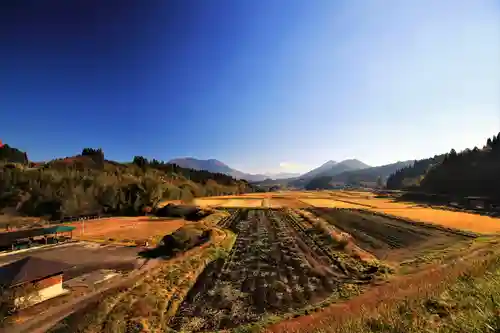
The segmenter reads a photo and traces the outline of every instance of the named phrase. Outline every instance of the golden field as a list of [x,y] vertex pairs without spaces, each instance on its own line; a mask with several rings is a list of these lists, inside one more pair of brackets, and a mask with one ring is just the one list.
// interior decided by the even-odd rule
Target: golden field
[[194,200],[194,204],[204,207],[247,208],[257,208],[261,207],[276,208],[285,207],[296,208],[317,207],[355,209],[361,209],[405,218],[417,221],[431,223],[443,226],[480,233],[493,233],[500,232],[500,219],[476,214],[424,207],[408,202],[396,202],[387,198],[376,198],[371,192],[341,191],[301,191],[289,191],[287,192],[255,193],[237,196],[198,198]]

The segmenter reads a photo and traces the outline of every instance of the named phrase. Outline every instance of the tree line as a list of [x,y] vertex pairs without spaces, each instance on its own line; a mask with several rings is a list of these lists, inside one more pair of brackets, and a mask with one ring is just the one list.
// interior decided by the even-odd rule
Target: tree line
[[420,160],[416,160],[413,164],[402,168],[398,170],[394,173],[389,176],[386,183],[386,187],[389,189],[410,189],[412,188],[417,189],[421,181],[429,169],[441,163],[444,159],[446,154],[436,155],[430,158]]
[[482,150],[477,147],[458,152],[453,149],[447,154],[436,156],[434,158],[417,161],[413,166],[401,169],[389,177],[387,187],[391,189],[416,189],[425,192],[439,194],[463,196],[473,195],[500,198],[500,133],[488,139]]
[[163,200],[178,200],[189,201],[195,197],[206,196],[236,194],[252,191],[252,187],[245,181],[237,180],[226,175],[212,173],[205,171],[186,169],[154,160],[150,161],[143,158],[135,158],[133,163],[119,163],[105,160],[103,150],[85,148],[79,156],[71,158],[52,161],[43,165],[34,167],[27,160],[23,162],[17,157],[4,159],[0,166],[0,209],[8,207],[24,215],[33,216],[42,216],[48,219],[60,219],[64,217],[99,213],[115,215],[139,215],[148,207],[154,207]]

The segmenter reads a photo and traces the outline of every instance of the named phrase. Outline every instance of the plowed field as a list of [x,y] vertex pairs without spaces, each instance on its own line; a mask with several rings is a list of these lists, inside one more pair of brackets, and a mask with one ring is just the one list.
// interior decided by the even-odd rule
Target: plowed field
[[294,219],[284,211],[268,210],[249,210],[233,223],[231,229],[239,235],[228,259],[216,261],[206,269],[184,301],[172,323],[173,328],[184,331],[201,331],[225,329],[260,320],[265,314],[281,314],[324,300],[345,283],[365,284],[372,280],[377,270],[370,266],[351,262],[340,262],[335,252],[305,220]]
[[472,237],[460,232],[446,229],[423,223],[412,223],[393,218],[372,214],[368,212],[353,210],[322,208],[309,208],[308,210],[321,217],[342,231],[347,233],[354,237],[356,243],[364,249],[374,254],[379,258],[386,258],[391,254],[391,250],[404,249],[408,250],[425,246],[427,247],[432,244],[449,245],[454,243]]

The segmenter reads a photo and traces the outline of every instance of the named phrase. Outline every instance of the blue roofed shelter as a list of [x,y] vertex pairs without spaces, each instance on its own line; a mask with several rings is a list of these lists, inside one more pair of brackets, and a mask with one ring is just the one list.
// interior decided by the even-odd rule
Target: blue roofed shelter
[[63,226],[59,225],[50,227],[40,228],[25,229],[1,233],[0,234],[0,250],[6,250],[8,249],[13,250],[25,248],[28,248],[34,245],[42,245],[52,243],[57,243],[61,241],[72,240],[72,233],[75,227],[71,226]]

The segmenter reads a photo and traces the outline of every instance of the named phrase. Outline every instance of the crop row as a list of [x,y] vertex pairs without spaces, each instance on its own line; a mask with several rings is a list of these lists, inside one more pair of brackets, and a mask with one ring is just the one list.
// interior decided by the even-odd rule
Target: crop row
[[258,320],[265,314],[286,312],[303,306],[308,303],[327,296],[336,286],[336,282],[311,264],[303,251],[297,244],[290,226],[271,211],[259,210],[250,210],[246,219],[239,221],[235,226],[238,236],[232,251],[220,270],[209,276],[217,282],[205,281],[204,288],[199,288],[196,294],[188,296],[174,320],[174,328],[190,331],[223,329]]
[[229,230],[213,228],[209,241],[202,246],[190,250],[183,254],[152,270],[131,288],[121,291],[112,297],[113,302],[104,302],[95,308],[90,310],[86,314],[90,320],[86,321],[85,327],[70,328],[71,331],[92,332],[98,331],[107,332],[123,332],[131,330],[143,332],[150,331],[167,331],[170,318],[176,313],[185,296],[195,283],[198,277],[208,264],[227,255],[234,243],[236,236]]
[[363,284],[373,280],[379,274],[384,274],[390,269],[375,259],[367,261],[362,259],[356,253],[348,253],[345,248],[348,244],[349,236],[342,237],[334,236],[335,228],[326,222],[316,218],[309,217],[308,222],[312,227],[305,229],[304,226],[308,224],[304,221],[306,216],[291,211],[284,216],[290,224],[303,235],[306,237],[305,241],[314,249],[319,251],[327,256],[332,266],[338,268],[349,278],[350,282]]

